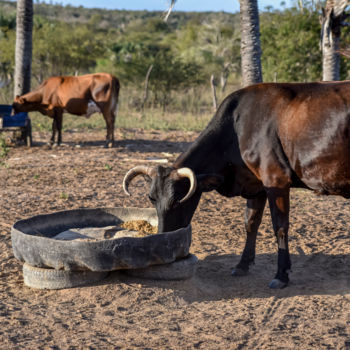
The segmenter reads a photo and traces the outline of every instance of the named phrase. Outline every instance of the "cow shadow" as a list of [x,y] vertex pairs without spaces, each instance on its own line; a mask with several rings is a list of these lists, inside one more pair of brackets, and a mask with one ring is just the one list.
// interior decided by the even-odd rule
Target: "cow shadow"
[[350,255],[330,255],[323,253],[318,253],[310,255],[300,255],[296,254],[290,255],[293,263],[289,286],[281,290],[272,290],[267,286],[275,273],[277,258],[276,253],[256,255],[256,264],[252,266],[248,275],[241,277],[235,277],[231,275],[232,267],[238,263],[240,257],[236,255],[211,255],[203,259],[199,259],[195,275],[188,280],[174,281],[155,280],[131,277],[124,271],[114,271],[104,280],[98,284],[114,284],[123,283],[140,285],[144,288],[155,288],[170,289],[183,298],[188,302],[211,301],[239,298],[247,299],[252,298],[286,297],[308,295],[340,295],[350,293],[350,273],[348,267],[350,263]]
[[126,140],[116,141],[116,147],[121,147],[131,152],[144,153],[154,152],[159,153],[163,152],[174,153],[179,153],[185,151],[189,146],[192,142],[177,141],[159,140],[137,139],[124,139]]
[[[191,143],[189,142],[182,142],[162,140],[135,139],[134,139],[126,139],[122,140],[116,140],[113,149],[117,151],[121,150],[125,150],[131,153],[149,153],[153,152],[158,153],[164,152],[173,153],[177,153],[182,152],[188,148]],[[86,140],[78,143],[71,141],[65,142],[68,146],[75,147],[88,147],[95,148],[104,147],[106,141],[102,140],[96,141],[97,140],[92,141]]]
[[[178,153],[182,152],[188,148],[191,143],[189,142],[166,141],[158,140],[136,139],[131,140],[127,139],[128,140],[116,140],[114,147],[110,150],[121,151],[127,151],[131,153],[160,153],[160,158],[162,152],[173,153]],[[76,141],[64,140],[58,149],[71,148],[69,149],[80,148],[105,148],[105,140],[101,139],[102,140],[90,140]],[[32,147],[39,147],[50,149],[54,148],[48,144],[48,141],[33,141]]]

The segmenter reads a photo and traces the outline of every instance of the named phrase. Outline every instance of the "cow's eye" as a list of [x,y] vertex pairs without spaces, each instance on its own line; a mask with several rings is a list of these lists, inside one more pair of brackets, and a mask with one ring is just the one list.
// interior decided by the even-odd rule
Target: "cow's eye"
[[156,201],[154,198],[149,195],[148,197],[151,203],[155,203]]

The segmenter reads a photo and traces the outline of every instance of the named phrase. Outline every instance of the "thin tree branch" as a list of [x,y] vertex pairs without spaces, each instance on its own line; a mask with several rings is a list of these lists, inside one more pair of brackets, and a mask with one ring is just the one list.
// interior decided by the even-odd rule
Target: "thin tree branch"
[[175,6],[176,0],[171,0],[169,8],[167,11],[167,12],[164,18],[164,21],[167,22],[169,16],[174,6]]
[[217,109],[217,103],[216,88],[216,84],[214,74],[212,74],[210,80],[211,87],[212,91],[213,99],[213,110],[216,111]]
[[147,72],[145,79],[144,97],[143,99],[142,106],[142,108],[141,106],[143,112],[144,108],[144,107],[148,97],[148,87],[150,74],[153,68],[153,64],[151,64]]

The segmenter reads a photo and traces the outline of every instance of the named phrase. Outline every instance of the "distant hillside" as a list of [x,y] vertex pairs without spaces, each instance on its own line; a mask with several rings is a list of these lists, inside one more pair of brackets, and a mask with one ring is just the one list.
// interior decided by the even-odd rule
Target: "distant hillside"
[[[134,11],[122,10],[90,9],[83,7],[63,6],[59,4],[50,4],[34,2],[34,15],[38,15],[48,19],[63,21],[69,23],[87,23],[98,20],[99,27],[104,29],[111,28],[125,29],[130,23],[138,21],[146,21],[151,18],[161,18],[165,13],[157,11]],[[208,23],[219,22],[223,24],[236,22],[237,18],[237,14],[233,14],[224,12],[185,12],[173,11],[168,20],[168,25],[173,28],[185,25],[190,21],[194,21],[198,23]],[[16,2],[10,1],[0,1],[0,10],[4,15],[15,14],[16,8]]]
[[[138,11],[95,9],[42,3],[35,0],[34,7],[32,77],[34,86],[49,76],[103,71],[112,73],[119,77],[125,86],[136,92],[130,99],[130,105],[140,105],[140,92],[143,88],[146,74],[152,65],[152,70],[149,87],[153,94],[149,101],[155,107],[179,93],[178,104],[192,110],[197,98],[189,100],[187,91],[191,90],[196,97],[200,90],[208,87],[209,78],[214,75],[219,91],[223,94],[227,86],[233,86],[240,82],[241,69],[240,38],[240,19],[238,13],[214,12],[185,12],[173,11],[166,24],[163,20],[164,13],[160,11]],[[260,13],[260,36],[262,52],[261,58],[264,81],[311,81],[320,80],[322,76],[322,61],[319,47],[320,25],[318,12],[306,7],[303,12],[294,7],[282,10],[267,10]],[[8,91],[11,90],[12,77],[14,76],[16,1],[0,1],[0,78],[8,82]],[[348,78],[350,70],[350,60],[342,59],[341,78]],[[344,46],[350,45],[350,28],[343,28],[341,41]],[[0,95],[5,94],[4,89],[0,90]],[[208,98],[207,105],[212,102]]]

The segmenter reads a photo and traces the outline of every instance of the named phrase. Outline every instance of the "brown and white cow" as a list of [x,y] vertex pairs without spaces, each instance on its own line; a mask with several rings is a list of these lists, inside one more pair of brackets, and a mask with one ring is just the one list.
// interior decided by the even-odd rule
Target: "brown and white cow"
[[245,223],[247,234],[246,244],[240,261],[232,273],[237,276],[246,274],[255,257],[255,243],[264,208],[268,199],[273,227],[277,239],[278,249],[277,273],[270,284],[270,288],[284,288],[289,280],[288,274],[291,264],[288,246],[289,211],[290,205],[289,198],[290,188],[296,187],[309,189],[321,194],[342,196],[350,199],[350,81],[326,83],[270,83],[254,85],[232,93],[222,103],[210,123],[188,150],[181,154],[171,167],[153,167],[139,166],[132,169],[126,174],[123,184],[125,192],[129,195],[128,186],[133,178],[141,174],[147,175],[151,181],[149,198],[157,210],[159,222],[158,232],[170,231],[187,226],[190,222],[203,192],[214,190],[227,197],[241,196],[247,199]]
[[114,142],[114,128],[120,85],[118,79],[113,75],[106,73],[97,73],[78,76],[58,76],[50,77],[34,90],[21,96],[16,96],[13,105],[14,113],[38,111],[43,114],[53,118],[51,144],[55,144],[55,136],[58,132],[57,142],[58,146],[62,140],[62,127],[63,113],[66,112],[74,115],[90,117],[92,114],[97,112],[102,113],[105,120],[107,129],[106,142],[106,147],[112,147]]

